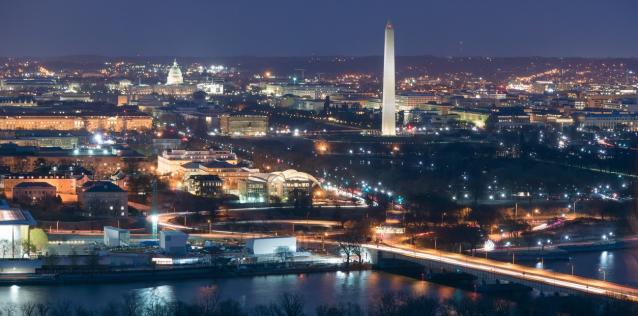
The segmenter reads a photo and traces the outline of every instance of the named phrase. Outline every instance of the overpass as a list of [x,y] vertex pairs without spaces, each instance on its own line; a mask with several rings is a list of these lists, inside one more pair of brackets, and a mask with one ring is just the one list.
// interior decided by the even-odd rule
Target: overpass
[[581,277],[509,263],[435,250],[416,248],[398,244],[364,244],[371,254],[373,263],[377,263],[383,259],[395,259],[407,261],[418,264],[431,269],[440,269],[463,272],[474,275],[485,282],[500,280],[525,285],[543,292],[559,292],[569,294],[587,294],[638,302],[638,289],[633,288],[605,281]]

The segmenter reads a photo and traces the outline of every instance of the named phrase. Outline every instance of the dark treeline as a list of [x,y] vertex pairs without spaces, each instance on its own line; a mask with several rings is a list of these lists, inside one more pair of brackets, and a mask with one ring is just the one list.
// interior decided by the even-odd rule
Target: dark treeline
[[74,304],[68,301],[0,305],[0,315],[49,316],[87,316],[91,315],[160,316],[179,315],[226,316],[359,316],[438,315],[539,315],[638,315],[638,305],[630,303],[596,298],[547,296],[523,299],[516,302],[500,298],[472,297],[450,300],[442,300],[426,297],[417,297],[401,294],[385,294],[364,310],[361,306],[351,303],[343,303],[336,305],[320,305],[313,311],[309,311],[301,295],[284,293],[276,300],[269,304],[248,308],[242,307],[238,301],[230,299],[221,299],[213,287],[200,290],[195,303],[167,302],[154,292],[148,295],[126,294],[120,300],[109,303],[104,307],[96,309],[83,305]]

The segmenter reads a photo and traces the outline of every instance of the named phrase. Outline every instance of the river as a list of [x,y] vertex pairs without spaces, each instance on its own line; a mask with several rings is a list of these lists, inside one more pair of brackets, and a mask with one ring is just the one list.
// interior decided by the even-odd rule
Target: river
[[[563,273],[571,274],[572,264],[573,263],[574,274],[585,277],[609,281],[638,288],[638,248],[620,250],[579,253],[573,254],[571,261],[564,261],[544,262],[544,268]],[[531,264],[532,266],[541,267],[540,262],[535,265]]]
[[[461,299],[475,296],[476,294],[403,276],[377,271],[348,272],[333,272],[306,274],[213,279],[173,280],[168,281],[82,285],[0,287],[0,303],[53,302],[68,300],[75,304],[90,304],[90,308],[101,308],[109,302],[121,300],[124,294],[135,292],[146,298],[158,298],[166,302],[179,301],[195,303],[200,295],[213,286],[222,298],[233,298],[246,308],[272,302],[285,292],[301,294],[310,312],[320,305],[353,302],[365,309],[386,292],[402,292],[407,294],[420,296],[424,295],[441,299]],[[573,254],[574,274],[592,278],[602,279],[638,288],[638,249],[619,250]],[[571,263],[566,261],[545,262],[545,268],[565,273],[571,273]]]
[[420,296],[424,295],[444,299],[459,299],[476,296],[476,294],[453,288],[422,281],[398,275],[376,271],[358,271],[348,273],[340,272],[318,273],[296,275],[245,277],[203,280],[179,280],[117,284],[43,286],[24,286],[0,287],[0,302],[21,304],[27,302],[56,302],[62,300],[68,300],[75,304],[82,304],[95,309],[104,307],[108,302],[121,300],[124,293],[136,292],[145,298],[158,298],[166,302],[179,301],[194,303],[209,287],[216,287],[221,298],[231,298],[240,302],[244,307],[249,308],[274,301],[284,292],[302,294],[308,311],[312,311],[319,305],[355,302],[364,309],[386,292],[399,292]]

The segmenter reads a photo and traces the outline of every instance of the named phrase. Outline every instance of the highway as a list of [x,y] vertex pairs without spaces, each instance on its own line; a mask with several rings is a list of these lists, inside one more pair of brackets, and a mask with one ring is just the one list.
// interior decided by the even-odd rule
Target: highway
[[429,249],[415,248],[399,244],[365,244],[364,247],[379,250],[388,253],[392,253],[408,257],[433,261],[494,274],[496,276],[500,275],[566,289],[578,291],[584,293],[623,299],[638,302],[638,289],[624,286],[609,282],[570,275],[534,268],[519,265],[453,253]]

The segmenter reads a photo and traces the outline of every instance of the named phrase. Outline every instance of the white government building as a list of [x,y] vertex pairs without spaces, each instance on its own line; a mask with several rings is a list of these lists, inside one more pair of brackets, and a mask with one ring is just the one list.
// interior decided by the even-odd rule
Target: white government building
[[177,60],[174,60],[173,65],[170,67],[167,78],[166,85],[179,85],[183,84],[183,76],[180,68],[176,61]]

